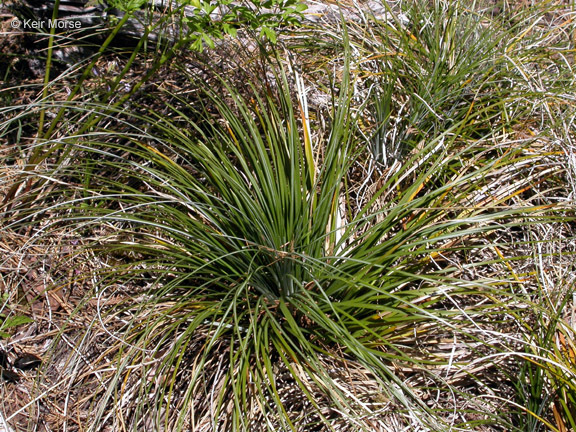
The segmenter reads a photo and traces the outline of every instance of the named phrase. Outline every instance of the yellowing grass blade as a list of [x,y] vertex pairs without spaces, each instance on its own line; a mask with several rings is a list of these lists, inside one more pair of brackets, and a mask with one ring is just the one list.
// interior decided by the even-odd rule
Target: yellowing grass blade
[[297,90],[298,102],[300,110],[300,114],[302,122],[304,139],[304,152],[306,164],[311,184],[314,185],[316,181],[316,164],[313,156],[312,141],[310,131],[308,108],[305,89],[303,81],[299,74],[295,71],[294,71]]

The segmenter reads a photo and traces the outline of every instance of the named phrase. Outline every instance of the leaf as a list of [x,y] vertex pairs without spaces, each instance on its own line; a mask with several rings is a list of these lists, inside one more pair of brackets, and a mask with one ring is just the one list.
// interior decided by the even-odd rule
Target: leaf
[[12,317],[6,318],[2,324],[1,323],[0,328],[5,329],[15,327],[23,324],[27,324],[32,322],[34,321],[30,318],[26,316],[14,316]]
[[298,13],[302,12],[308,9],[308,7],[306,4],[302,3],[299,3],[294,7],[294,11]]
[[102,1],[96,0],[88,0],[88,1],[85,5],[85,7],[95,7],[104,3],[100,2]]
[[203,50],[203,49],[202,36],[198,37],[193,41],[191,45],[191,49],[195,51],[202,52]]
[[146,2],[148,0],[115,0],[110,2],[110,6],[125,12],[131,12],[142,7]]
[[233,26],[229,24],[225,23],[222,26],[222,30],[227,34],[232,35],[230,36],[236,37],[237,35],[237,29]]
[[202,10],[208,15],[212,14],[212,12],[216,9],[217,5],[213,5],[209,3],[206,3],[202,5]]
[[277,39],[276,32],[270,28],[265,26],[263,27],[262,28],[260,33],[263,37],[264,35],[270,42],[275,43],[276,43]]
[[214,41],[206,34],[204,34],[203,37],[203,39],[208,46],[209,48],[213,49],[215,46]]

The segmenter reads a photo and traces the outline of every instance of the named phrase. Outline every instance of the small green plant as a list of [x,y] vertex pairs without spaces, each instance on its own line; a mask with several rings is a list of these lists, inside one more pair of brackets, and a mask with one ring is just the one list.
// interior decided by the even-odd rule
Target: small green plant
[[27,324],[34,321],[32,319],[26,316],[19,315],[11,316],[7,316],[0,312],[0,338],[7,338],[11,336],[5,330],[19,326],[25,324]]
[[[179,46],[183,47],[187,45],[195,50],[202,51],[204,46],[214,48],[214,40],[221,39],[226,35],[236,36],[238,29],[246,29],[259,32],[260,36],[272,42],[277,42],[277,29],[283,26],[292,26],[299,25],[302,17],[302,12],[308,7],[299,0],[250,0],[242,2],[235,2],[231,0],[186,0],[179,3],[176,9],[171,10],[167,13],[169,17],[175,17],[180,27],[179,40],[174,42]],[[109,5],[127,13],[132,13],[146,5],[147,0],[114,0]],[[153,27],[160,28],[167,19],[163,18],[156,22]],[[154,8],[151,4],[148,8]]]
[[6,303],[9,297],[5,294],[1,296],[4,307],[0,308],[0,338],[6,339],[10,337],[10,333],[6,331],[24,324],[27,324],[34,321],[32,319],[26,316],[20,315],[12,315],[9,313],[4,313],[3,311],[6,307]]

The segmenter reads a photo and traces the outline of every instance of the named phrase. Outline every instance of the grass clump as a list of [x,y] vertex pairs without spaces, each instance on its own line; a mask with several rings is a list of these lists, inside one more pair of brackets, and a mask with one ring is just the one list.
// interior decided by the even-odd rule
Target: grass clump
[[[365,430],[394,421],[436,431],[463,424],[463,420],[442,418],[443,404],[429,406],[421,401],[419,385],[412,385],[408,377],[417,372],[430,388],[450,389],[450,381],[426,370],[426,365],[463,367],[469,359],[449,360],[433,349],[434,341],[458,338],[470,355],[479,338],[471,328],[494,314],[512,293],[502,289],[504,276],[469,277],[502,260],[481,256],[483,249],[503,247],[496,238],[501,230],[524,229],[547,220],[548,206],[508,204],[523,186],[515,182],[497,192],[500,176],[528,164],[531,158],[520,145],[511,152],[462,135],[460,122],[411,153],[403,166],[379,184],[370,199],[359,207],[349,205],[350,168],[360,161],[365,149],[357,133],[358,118],[351,111],[347,70],[323,146],[315,145],[309,132],[315,127],[294,107],[285,75],[276,75],[278,90],[262,93],[253,88],[250,99],[229,86],[226,98],[208,91],[207,108],[188,107],[194,116],[181,115],[177,124],[163,117],[142,119],[153,126],[150,132],[127,134],[129,146],[89,141],[85,160],[99,161],[106,176],[92,176],[84,199],[87,214],[71,219],[80,223],[110,224],[118,230],[104,245],[130,262],[114,269],[99,282],[108,296],[123,296],[128,281],[146,288],[104,316],[116,325],[124,321],[106,357],[116,358],[114,372],[105,381],[105,393],[97,398],[94,425],[117,424],[108,411],[127,397],[139,402],[125,407],[122,420],[133,428],[236,430],[306,430],[310,428]],[[351,379],[350,368],[370,377],[363,391],[354,392],[341,383]],[[454,261],[461,256],[474,256],[470,263]]]
[[[554,139],[569,141],[574,117],[564,88],[574,80],[569,74],[541,74],[542,90],[527,71],[543,61],[554,71],[564,59],[548,59],[533,45],[543,37],[535,24],[532,33],[518,33],[521,20],[506,30],[504,20],[488,31],[483,13],[462,8],[459,2],[424,2],[402,9],[409,19],[340,24],[340,31],[301,35],[308,52],[336,47],[329,65],[338,71],[323,82],[331,94],[327,106],[318,106],[303,84],[311,75],[261,45],[255,73],[238,82],[219,74],[182,66],[184,79],[195,86],[184,96],[163,92],[166,102],[156,111],[140,105],[135,93],[122,96],[134,109],[119,110],[119,103],[42,104],[40,110],[57,113],[44,140],[17,150],[36,155],[11,190],[3,221],[7,229],[31,233],[33,243],[62,231],[83,239],[98,266],[89,273],[92,284],[53,344],[55,358],[64,344],[73,345],[66,364],[75,372],[65,379],[83,413],[84,430],[287,430],[520,430],[573,425],[571,331],[560,318],[560,307],[570,301],[571,287],[563,296],[549,295],[537,282],[545,272],[534,261],[564,259],[571,251],[533,252],[570,240],[570,168]],[[31,116],[13,106],[2,126],[13,136],[17,123]],[[543,235],[551,226],[562,227],[565,238]],[[546,331],[539,332],[531,321],[541,322]],[[76,327],[80,321],[90,323],[82,332]]]

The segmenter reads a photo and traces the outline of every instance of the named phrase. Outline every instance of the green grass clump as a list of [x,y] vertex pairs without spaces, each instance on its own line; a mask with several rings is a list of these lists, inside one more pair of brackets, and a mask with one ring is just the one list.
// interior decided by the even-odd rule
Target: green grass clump
[[[506,28],[506,22],[487,30],[484,16],[455,2],[433,1],[401,6],[411,22],[376,20],[345,24],[308,39],[307,52],[335,47],[329,65],[338,71],[323,83],[331,94],[327,106],[312,106],[303,84],[308,75],[281,61],[279,52],[261,46],[256,68],[264,74],[246,72],[242,84],[207,70],[183,73],[194,86],[189,98],[168,93],[160,112],[140,106],[135,92],[112,102],[38,104],[41,113],[55,113],[44,137],[12,154],[33,155],[9,190],[3,221],[6,229],[31,232],[31,243],[63,230],[84,240],[98,265],[89,275],[94,287],[70,316],[69,327],[89,316],[91,321],[75,341],[69,363],[76,374],[65,382],[90,389],[78,397],[87,413],[82,426],[87,430],[348,431],[399,430],[521,430],[574,425],[572,330],[560,320],[560,310],[572,293],[547,297],[539,284],[543,266],[535,260],[562,258],[567,252],[533,252],[568,239],[542,234],[554,226],[566,228],[573,218],[567,180],[572,172],[560,147],[545,146],[557,138],[570,139],[574,118],[564,88],[574,80],[568,73],[534,76],[526,72],[542,61],[554,70],[562,60],[545,58],[535,44],[544,37],[534,25],[530,34],[519,29],[520,23],[540,22],[529,13]],[[31,115],[14,106],[4,111],[12,116],[0,124],[10,134]],[[69,340],[66,326],[53,346]],[[565,342],[554,346],[559,331]]]
[[[123,411],[124,421],[137,430],[146,422],[172,430],[207,427],[219,430],[307,430],[317,424],[336,430],[343,424],[367,431],[387,410],[433,430],[446,430],[445,419],[421,400],[396,367],[425,371],[424,365],[446,364],[424,341],[434,335],[474,341],[468,326],[497,312],[492,297],[506,298],[501,278],[483,277],[468,281],[461,276],[498,262],[491,258],[456,263],[454,256],[474,256],[501,230],[519,229],[544,222],[548,206],[508,204],[523,186],[517,182],[487,198],[485,190],[495,187],[500,176],[530,162],[531,156],[520,146],[511,151],[461,136],[462,122],[436,136],[407,158],[403,166],[381,183],[369,200],[359,207],[349,205],[350,168],[362,159],[365,148],[357,133],[358,118],[350,111],[347,70],[322,148],[314,143],[309,131],[315,127],[295,109],[285,75],[277,74],[278,91],[261,94],[254,86],[250,99],[242,96],[230,86],[226,97],[207,91],[206,109],[187,106],[194,116],[179,115],[178,123],[164,117],[139,119],[155,126],[147,133],[126,135],[129,145],[89,142],[85,159],[100,165],[105,176],[92,175],[86,197],[78,201],[89,205],[72,221],[111,225],[119,230],[103,246],[130,260],[124,267],[113,267],[99,284],[124,291],[127,281],[147,286],[135,304],[130,298],[106,320],[130,316],[112,352],[117,360],[105,394],[97,399],[95,426],[109,421],[109,405],[118,405],[127,393],[141,401]],[[341,384],[347,368],[360,369],[370,377],[365,391],[355,394]],[[451,386],[429,371],[429,386]],[[418,335],[414,341],[404,342],[411,333]]]

